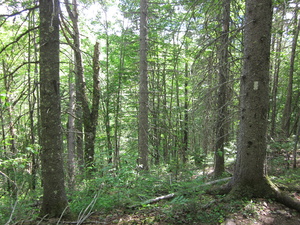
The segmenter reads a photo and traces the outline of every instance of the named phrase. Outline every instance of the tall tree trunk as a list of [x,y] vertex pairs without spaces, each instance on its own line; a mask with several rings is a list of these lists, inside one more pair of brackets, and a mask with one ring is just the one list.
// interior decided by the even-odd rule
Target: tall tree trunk
[[272,99],[271,106],[272,110],[271,115],[271,129],[270,131],[271,137],[275,137],[276,125],[277,105],[277,101],[278,95],[277,97],[278,87],[279,73],[281,64],[281,60],[280,56],[282,49],[283,30],[284,28],[284,21],[282,21],[282,18],[284,18],[286,13],[285,6],[283,6],[282,13],[282,15],[279,22],[280,23],[279,32],[278,31],[279,35],[276,45],[275,55],[274,64],[274,72],[272,86],[272,95],[271,93]]
[[228,60],[229,32],[230,10],[230,0],[223,0],[222,30],[220,42],[219,71],[219,85],[217,105],[218,107],[218,114],[216,128],[216,133],[215,156],[215,160],[214,177],[220,177],[225,171],[225,160],[224,156],[225,156],[224,148],[226,140],[226,136],[228,135],[228,129],[227,131],[228,125],[225,123],[228,123],[228,92],[227,88],[228,76]]
[[246,15],[244,39],[244,62],[243,71],[241,79],[240,98],[240,121],[238,137],[238,149],[236,165],[233,180],[232,178],[233,186],[231,193],[235,195],[244,196],[248,196],[262,197],[267,195],[266,190],[269,190],[264,167],[267,146],[266,137],[268,120],[267,120],[269,101],[269,72],[270,50],[272,11],[272,0],[266,0],[262,2],[259,0],[246,0]]
[[[294,140],[293,158],[293,168],[295,169],[297,166],[297,154],[298,148],[297,148],[299,140],[300,134],[300,112],[299,110],[297,117],[296,122],[295,126],[296,124],[295,142]],[[298,127],[297,125],[298,123]]]
[[67,159],[68,165],[68,179],[69,189],[73,189],[75,185],[75,165],[76,167],[75,158],[76,136],[75,123],[75,111],[76,105],[75,92],[75,88],[73,83],[72,82],[72,77],[73,77],[70,73],[69,78],[69,107],[68,112],[67,133],[67,149],[68,155]]
[[110,47],[108,29],[109,29],[108,24],[107,16],[105,11],[105,18],[106,40],[106,60],[105,64],[106,78],[106,89],[105,108],[104,106],[105,112],[105,118],[104,116],[105,124],[106,138],[107,142],[108,156],[108,162],[110,165],[113,161],[113,148],[111,130],[112,130],[110,114],[111,114],[111,96],[113,92],[111,89],[112,86],[110,81],[109,64],[109,49]]
[[[36,92],[37,76],[37,64],[34,65],[34,74],[32,74],[31,59],[33,56],[35,62],[37,62],[37,53],[36,36],[36,32],[34,32],[32,36],[30,32],[28,35],[28,72],[28,96],[29,118],[30,130],[29,139],[29,143],[33,149],[36,141],[35,134],[34,122],[35,124],[34,116],[35,118],[34,111],[35,113],[36,95],[35,97]],[[35,191],[36,186],[38,163],[37,155],[36,152],[32,152],[31,155],[31,177],[30,188]],[[30,29],[35,23],[35,15],[34,11],[32,11],[29,23],[29,25],[28,29]],[[32,57],[31,50],[32,44],[34,48],[34,52]]]
[[293,78],[295,63],[296,51],[298,39],[300,28],[300,19],[298,19],[298,11],[299,9],[298,4],[298,2],[295,8],[295,13],[294,17],[295,21],[295,26],[296,26],[292,43],[291,55],[290,58],[290,65],[289,76],[288,85],[287,89],[286,100],[282,117],[282,122],[281,127],[285,137],[289,137],[290,135],[290,125],[292,110],[292,105],[293,85]]
[[[82,110],[82,117],[78,117],[83,120],[82,121],[84,129],[84,160],[85,166],[88,170],[88,174],[90,174],[89,171],[94,168],[94,150],[96,131],[96,127],[98,118],[99,100],[100,100],[99,75],[99,45],[97,42],[94,47],[93,66],[93,87],[92,106],[90,110],[87,94],[86,91],[86,87],[83,70],[83,66],[81,53],[80,48],[80,40],[78,24],[78,15],[77,4],[76,0],[73,0],[73,7],[71,10],[70,3],[66,0],[65,2],[69,16],[72,22],[74,35],[73,33],[69,34],[73,37],[73,42],[71,45],[74,51],[75,59],[76,91],[76,95],[78,102],[80,105],[78,109],[81,114]],[[77,125],[81,125],[78,122]],[[79,126],[78,129],[82,129]]]
[[64,176],[62,150],[61,108],[60,97],[59,60],[59,19],[58,15],[59,9],[59,1],[57,0],[50,1],[46,0],[40,0],[39,4],[40,12],[40,97],[41,129],[41,161],[42,169],[43,191],[43,200],[41,210],[41,215],[46,215],[49,217],[59,217],[68,205],[64,183]]
[[[189,106],[188,95],[189,73],[188,63],[186,61],[185,66],[185,71],[184,90],[184,108],[183,127],[183,132],[182,155],[182,159],[183,163],[185,163],[187,162],[189,138],[189,117],[188,108]],[[186,50],[187,52],[188,47],[186,44]]]
[[[72,30],[66,29],[69,33],[69,34],[73,39],[72,43],[69,43],[74,51],[74,69],[76,89],[76,104],[75,113],[76,117],[75,121],[76,135],[76,152],[80,170],[83,170],[85,165],[84,158],[84,143],[83,120],[83,110],[86,106],[84,103],[86,95],[83,66],[82,57],[80,47],[80,35],[78,25],[78,15],[79,17],[77,6],[77,0],[72,0],[72,8],[70,5],[69,1],[65,0],[65,4],[69,17],[72,22]],[[69,27],[66,24],[65,27]]]
[[[96,127],[97,129],[99,111],[100,91],[99,70],[100,70],[99,63],[99,43],[94,44],[93,65],[93,83],[92,104],[91,109],[87,108],[85,108],[84,111],[84,119],[83,124],[84,122],[85,138],[85,162],[88,167],[92,167],[93,170],[94,168],[94,159],[95,149]],[[87,102],[84,104],[88,107]]]
[[144,171],[149,169],[148,162],[148,105],[148,82],[147,59],[147,29],[148,23],[147,25],[148,4],[147,0],[140,0],[140,73],[139,96],[139,127],[138,131],[139,131],[138,135],[139,163]]
[[11,151],[11,153],[15,154],[17,153],[15,135],[15,131],[12,114],[13,110],[13,107],[11,95],[11,85],[13,81],[13,75],[7,72],[7,67],[4,60],[2,60],[2,64],[4,75],[3,74],[4,80],[3,78],[6,95],[6,99],[5,100],[7,105],[7,109],[9,125],[8,124],[9,132],[9,147]]

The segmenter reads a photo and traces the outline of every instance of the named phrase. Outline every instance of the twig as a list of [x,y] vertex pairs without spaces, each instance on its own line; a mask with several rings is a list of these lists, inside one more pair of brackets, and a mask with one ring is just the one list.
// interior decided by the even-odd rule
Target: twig
[[16,200],[12,209],[12,212],[11,212],[9,220],[7,221],[5,225],[9,225],[12,220],[12,217],[16,208],[18,201],[19,200]]
[[61,215],[58,221],[57,220],[57,225],[59,225],[60,222],[65,212],[68,208],[68,206],[66,206]]
[[[99,194],[100,193],[96,193],[93,199],[90,203],[85,209],[83,212],[81,211],[78,216],[78,220],[76,224],[79,225],[83,223],[92,213],[93,212],[91,212],[96,202],[97,198]],[[88,213],[85,212],[89,211],[88,212]]]
[[37,225],[41,225],[40,224],[48,215],[47,213],[45,216],[44,214],[44,218],[43,216],[40,221],[39,221]]

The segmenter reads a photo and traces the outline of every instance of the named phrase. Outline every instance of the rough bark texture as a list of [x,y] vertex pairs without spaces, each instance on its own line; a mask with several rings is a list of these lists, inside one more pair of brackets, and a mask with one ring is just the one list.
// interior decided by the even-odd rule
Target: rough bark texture
[[269,102],[269,72],[271,28],[272,14],[272,0],[267,0],[263,1],[257,0],[246,0],[246,23],[244,37],[244,63],[243,72],[241,80],[240,103],[241,110],[240,115],[240,128],[238,136],[238,149],[237,160],[233,178],[226,187],[230,190],[229,197],[235,197],[239,198],[244,197],[252,198],[254,197],[273,198],[289,207],[300,211],[300,202],[290,197],[281,191],[268,179],[264,166],[267,144],[266,138],[267,126],[267,118]]
[[58,17],[59,1],[57,0],[50,1],[46,0],[40,0],[40,84],[40,102],[41,124],[41,135],[40,139],[42,148],[41,151],[42,176],[43,184],[43,199],[41,211],[41,215],[47,215],[50,217],[59,217],[67,206],[68,205],[64,185],[64,177],[62,151],[62,136],[60,112],[61,111],[60,104],[59,79],[59,21]]
[[272,0],[267,0],[263,1],[257,0],[248,0],[246,3],[246,17],[244,39],[244,62],[243,71],[241,79],[240,100],[240,124],[238,138],[238,150],[236,166],[233,179],[233,191],[244,192],[250,192],[244,194],[265,196],[266,185],[264,165],[266,153],[266,144],[267,120],[269,101],[269,75],[271,20],[272,18]]
[[141,0],[140,3],[140,73],[139,106],[139,141],[138,145],[139,149],[139,163],[144,170],[148,170],[148,85],[147,62],[147,9],[148,5],[147,0]]

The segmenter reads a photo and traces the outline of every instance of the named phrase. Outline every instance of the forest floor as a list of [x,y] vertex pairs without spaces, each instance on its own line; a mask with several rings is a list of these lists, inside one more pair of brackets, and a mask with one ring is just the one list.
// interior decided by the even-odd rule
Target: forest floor
[[[77,224],[92,225],[96,224],[111,225],[115,224],[122,225],[143,225],[151,224],[162,225],[172,224],[227,225],[249,225],[253,224],[262,225],[300,225],[300,213],[281,204],[271,199],[254,199],[250,200],[243,199],[223,202],[224,196],[218,196],[207,194],[204,189],[209,189],[213,187],[205,183],[199,186],[199,181],[203,178],[199,173],[197,177],[193,176],[186,180],[182,181],[176,193],[170,198],[160,200],[149,204],[145,201],[133,207],[125,204],[114,207],[109,210],[100,210],[96,207],[92,210],[87,210],[80,216],[72,221],[38,219],[34,221],[24,221],[15,224],[27,225],[36,224],[42,225],[57,224]],[[268,166],[269,174],[271,179],[274,183],[283,187],[294,187],[294,191],[290,191],[289,195],[300,201],[299,181],[300,177],[300,158],[296,169],[292,169],[286,170],[286,165],[284,160],[276,161]],[[168,192],[158,189],[157,196],[167,196]],[[118,189],[119,194],[126,193],[124,189]],[[150,183],[150,187],[155,190],[154,183]],[[131,189],[139,193],[144,187],[141,189]],[[118,202],[116,198],[112,204],[116,204]],[[208,175],[212,171],[207,171]],[[142,185],[146,180],[142,180]],[[219,183],[214,185],[221,185]]]
[[[198,217],[197,221],[193,221],[189,213],[178,212],[178,215],[173,214],[173,218],[169,218],[167,214],[159,207],[154,207],[150,209],[143,209],[124,214],[122,211],[113,213],[109,215],[99,214],[92,215],[86,222],[85,224],[118,224],[123,225],[128,224],[160,224],[164,225],[169,224],[207,224],[238,225],[248,225],[252,224],[263,225],[271,224],[278,225],[300,225],[300,213],[275,202],[269,202],[263,199],[257,199],[256,201],[248,204],[239,211],[227,215],[224,218],[214,222],[201,222]],[[215,213],[212,209],[204,211],[208,214]]]
[[[59,223],[56,220],[38,223],[42,225],[49,224],[82,224],[88,225],[101,224],[108,225],[112,224],[125,225],[138,225],[154,224],[158,225],[177,224],[187,224],[232,225],[249,225],[253,224],[260,225],[266,225],[270,224],[275,225],[300,225],[300,213],[296,211],[286,207],[279,203],[264,199],[254,199],[256,200],[241,203],[241,206],[235,203],[230,206],[226,203],[219,203],[217,208],[211,208],[197,212],[197,208],[191,208],[187,206],[185,209],[172,209],[171,203],[167,209],[166,202],[159,203],[152,206],[148,206],[133,210],[117,210],[107,213],[96,212],[90,215],[86,220],[81,223],[77,221],[62,221]],[[209,217],[211,221],[203,222],[208,219]],[[212,221],[213,217],[218,221]],[[299,194],[294,197],[300,198]],[[170,217],[170,212],[172,211],[172,217]],[[232,213],[228,213],[228,211],[232,211]],[[199,201],[199,206],[202,204]]]

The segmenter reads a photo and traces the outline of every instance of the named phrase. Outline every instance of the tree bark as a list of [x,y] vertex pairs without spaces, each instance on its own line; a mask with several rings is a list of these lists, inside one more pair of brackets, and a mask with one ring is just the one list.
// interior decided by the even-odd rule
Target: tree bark
[[[285,6],[279,8],[282,10],[282,14],[280,18],[278,20],[280,21],[275,20],[274,24],[279,23],[279,31],[278,33],[279,37],[277,38],[276,47],[273,51],[276,52],[275,54],[273,70],[274,70],[272,85],[272,92],[271,97],[272,95],[271,110],[272,108],[271,115],[271,126],[270,133],[271,137],[275,137],[276,129],[276,125],[277,105],[277,101],[278,95],[277,97],[278,88],[279,74],[282,60],[280,56],[282,51],[283,32],[284,26],[284,21],[281,19],[285,17],[286,11]],[[277,36],[275,33],[274,36],[275,41]]]
[[286,98],[286,100],[282,117],[282,122],[281,127],[284,134],[287,139],[290,135],[290,125],[292,110],[292,106],[293,86],[293,78],[295,65],[296,51],[298,39],[300,28],[300,19],[298,19],[298,11],[299,9],[298,4],[298,2],[295,8],[295,17],[294,15],[295,22],[295,30],[292,45],[290,60],[290,66],[288,84]]
[[[89,103],[86,91],[86,87],[84,75],[83,70],[83,66],[81,53],[80,48],[80,40],[78,24],[78,15],[77,4],[76,0],[73,1],[73,11],[68,0],[65,0],[65,2],[69,16],[72,22],[74,35],[71,31],[70,35],[73,37],[73,43],[70,43],[74,51],[75,58],[76,92],[76,96],[78,104],[77,106],[78,120],[83,120],[77,122],[79,136],[78,138],[80,142],[76,144],[80,144],[82,137],[84,140],[84,164],[87,169],[88,174],[90,174],[90,170],[94,168],[94,150],[96,131],[96,127],[98,118],[99,102],[100,98],[99,75],[99,45],[97,42],[94,47],[93,66],[93,88],[92,105],[90,109]],[[82,133],[82,123],[84,128],[84,136],[79,135]],[[81,151],[79,156],[83,157]]]
[[[84,157],[84,142],[83,121],[83,109],[87,106],[83,104],[86,97],[85,83],[84,78],[84,74],[82,58],[80,48],[80,35],[78,25],[78,15],[79,17],[77,6],[77,0],[72,0],[72,8],[70,5],[69,1],[65,0],[65,4],[69,17],[72,22],[72,30],[66,29],[69,33],[73,40],[70,44],[74,52],[74,67],[76,94],[75,92],[76,104],[75,113],[76,117],[75,121],[76,135],[76,152],[80,170],[83,170],[85,164]],[[65,27],[69,27],[66,24]]]
[[222,32],[220,41],[219,71],[219,85],[217,105],[218,107],[218,114],[216,128],[216,135],[215,154],[215,158],[214,177],[220,177],[225,171],[225,154],[224,150],[226,139],[228,132],[226,128],[228,128],[227,124],[228,118],[228,111],[227,107],[228,101],[227,95],[228,96],[227,84],[228,80],[228,60],[229,32],[230,10],[230,0],[224,0],[223,3],[222,28]]
[[59,8],[59,1],[57,0],[50,1],[46,0],[40,0],[39,7],[40,5],[40,91],[41,135],[41,161],[42,169],[43,191],[43,200],[41,210],[41,215],[46,215],[49,217],[59,217],[68,205],[65,191],[64,180],[63,160],[62,153],[62,140],[61,117],[60,90],[59,67],[59,20],[58,16]]
[[139,96],[139,130],[138,137],[139,159],[139,163],[144,171],[149,169],[148,164],[148,106],[148,82],[147,59],[147,12],[148,4],[147,0],[140,0],[140,73]]
[[84,147],[85,151],[84,150],[85,156],[85,164],[87,168],[87,173],[90,178],[91,172],[95,169],[94,164],[95,144],[96,132],[99,110],[100,92],[99,69],[100,71],[99,62],[99,44],[98,42],[94,45],[93,64],[93,86],[92,103],[91,110],[88,106],[88,102],[86,98],[84,98],[83,118],[84,130],[84,137],[85,143]]
[[238,137],[238,149],[237,158],[233,180],[232,193],[238,193],[239,196],[245,195],[254,196],[266,196],[266,191],[269,184],[266,179],[266,175],[264,167],[267,143],[266,140],[267,126],[268,122],[267,119],[269,103],[269,73],[271,29],[272,13],[272,0],[266,0],[262,2],[259,0],[246,0],[246,15],[244,39],[244,65],[241,79],[240,96],[240,121]]
[[69,76],[69,105],[68,114],[67,135],[67,148],[68,156],[67,160],[68,164],[68,180],[69,188],[72,189],[75,187],[75,170],[76,166],[75,157],[76,137],[75,122],[75,88],[71,78],[72,78],[71,73]]

